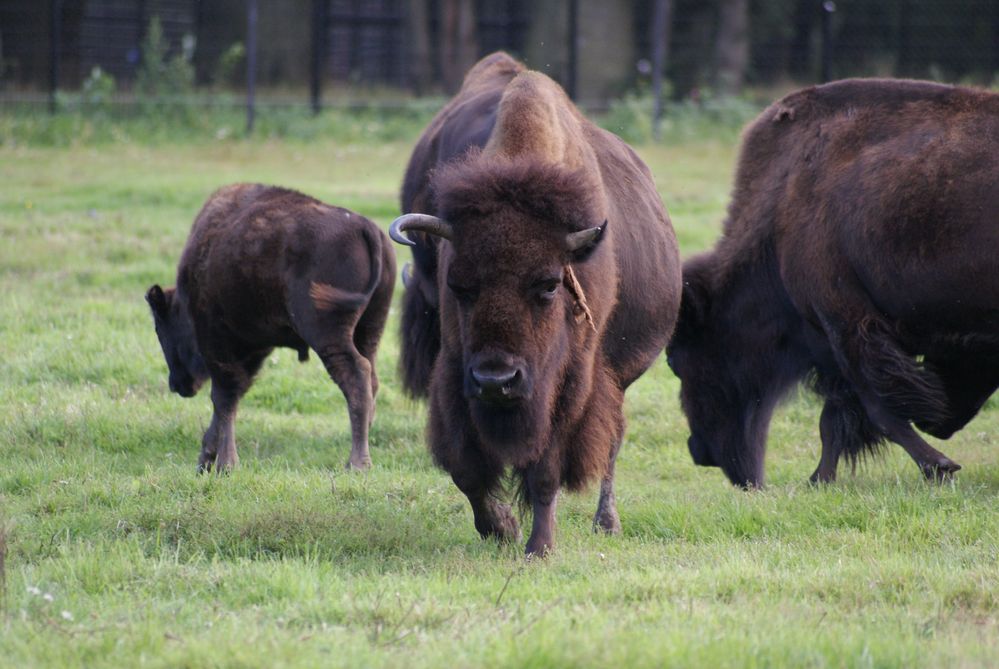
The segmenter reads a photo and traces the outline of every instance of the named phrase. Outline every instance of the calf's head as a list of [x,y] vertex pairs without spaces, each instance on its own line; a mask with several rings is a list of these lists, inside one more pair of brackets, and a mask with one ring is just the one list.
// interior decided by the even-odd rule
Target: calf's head
[[159,285],[154,285],[146,292],[146,300],[153,314],[156,333],[169,369],[169,389],[183,397],[193,397],[208,378],[208,371],[196,343],[191,319],[186,309],[177,298],[175,288],[162,289]]
[[534,166],[496,159],[487,164],[467,162],[439,171],[434,180],[442,217],[410,214],[395,220],[390,231],[395,240],[406,245],[405,231],[417,231],[443,238],[437,276],[440,300],[444,364],[460,365],[461,391],[480,436],[495,444],[543,441],[567,367],[585,358],[585,348],[595,342],[588,323],[578,322],[574,315],[577,302],[572,268],[590,260],[598,251],[606,224],[579,175],[550,166]]

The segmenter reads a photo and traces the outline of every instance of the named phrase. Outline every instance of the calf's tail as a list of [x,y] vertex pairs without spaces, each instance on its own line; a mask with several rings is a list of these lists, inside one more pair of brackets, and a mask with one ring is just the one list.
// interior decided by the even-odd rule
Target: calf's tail
[[361,232],[366,244],[370,263],[368,284],[362,292],[347,291],[327,283],[312,281],[310,285],[309,294],[313,304],[316,309],[323,312],[336,311],[344,311],[348,312],[357,311],[366,306],[381,281],[382,267],[382,237],[376,232],[363,228]]

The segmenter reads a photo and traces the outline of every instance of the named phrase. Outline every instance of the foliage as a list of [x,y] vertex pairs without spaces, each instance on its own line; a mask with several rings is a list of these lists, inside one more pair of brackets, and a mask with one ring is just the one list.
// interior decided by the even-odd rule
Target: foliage
[[111,111],[116,91],[116,83],[114,77],[97,66],[95,66],[88,77],[82,83],[80,96],[81,108],[86,111],[106,114]]
[[[759,113],[761,107],[742,98],[715,96],[703,94],[696,99],[689,98],[682,101],[665,103],[660,128],[662,140],[668,143],[686,142],[713,135],[733,140],[738,130]],[[653,141],[654,98],[651,94],[644,92],[633,92],[611,102],[608,112],[598,118],[599,125],[617,134],[630,143],[644,144]]]
[[[618,537],[595,536],[590,528],[597,492],[560,496],[558,549],[550,559],[525,563],[518,547],[479,540],[467,504],[448,477],[432,467],[423,445],[425,408],[404,398],[394,372],[398,356],[398,302],[377,359],[381,385],[372,436],[373,470],[364,475],[343,472],[351,438],[345,403],[315,357],[302,366],[290,350],[276,351],[242,405],[237,428],[242,466],[229,477],[195,476],[196,451],[210,415],[208,389],[189,401],[171,395],[143,292],[153,282],[169,283],[194,214],[213,187],[240,179],[283,184],[364,213],[385,227],[397,212],[399,182],[419,125],[407,118],[397,141],[344,140],[329,113],[308,129],[286,129],[301,140],[146,141],[130,123],[99,126],[124,129],[128,137],[62,146],[0,145],[0,342],[0,527],[6,527],[6,610],[0,614],[0,658],[10,667],[233,666],[495,667],[879,667],[994,666],[999,649],[999,408],[994,403],[943,448],[966,466],[952,484],[927,486],[899,447],[833,485],[817,488],[803,483],[818,459],[818,402],[797,394],[778,414],[770,433],[769,489],[751,493],[731,488],[716,470],[696,468],[687,454],[676,380],[661,359],[627,394],[628,430],[618,463],[618,501],[625,533]],[[689,141],[640,147],[673,218],[684,255],[706,248],[717,237],[731,179],[735,142],[712,131]]]
[[192,62],[194,47],[194,37],[185,35],[182,51],[172,56],[169,55],[169,45],[164,36],[159,16],[154,16],[151,20],[141,47],[141,61],[136,76],[135,90],[138,98],[146,110],[158,109],[172,114],[179,109],[186,110],[190,108],[183,104],[185,97],[190,95],[194,88],[194,68]]
[[235,86],[244,80],[239,70],[244,65],[246,53],[245,48],[242,42],[235,42],[226,49],[219,58],[218,62],[215,69],[214,80],[215,85],[219,87]]

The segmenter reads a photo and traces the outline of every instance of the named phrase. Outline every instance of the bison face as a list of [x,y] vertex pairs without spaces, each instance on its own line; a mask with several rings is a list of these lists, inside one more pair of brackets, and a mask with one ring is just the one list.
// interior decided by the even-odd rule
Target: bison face
[[176,291],[172,287],[164,290],[158,285],[153,285],[147,293],[146,299],[152,311],[157,336],[169,370],[169,389],[183,397],[193,397],[208,378],[207,368],[196,344],[192,323],[187,311],[176,297]]
[[776,364],[772,357],[773,343],[765,340],[771,335],[767,328],[755,320],[756,315],[741,308],[738,297],[722,294],[712,288],[710,274],[704,266],[705,258],[689,260],[683,271],[683,292],[679,319],[672,339],[667,349],[667,363],[681,381],[680,399],[691,431],[687,446],[696,465],[720,467],[733,484],[746,487],[760,487],[764,480],[763,465],[767,427],[777,397],[765,386],[772,373],[768,366]]
[[490,217],[446,223],[432,217],[412,215],[398,219],[393,225],[393,238],[404,243],[403,230],[428,231],[451,241],[443,246],[438,273],[444,360],[459,369],[449,370],[458,383],[464,402],[482,439],[512,448],[524,454],[545,442],[552,422],[555,401],[574,356],[578,355],[583,341],[594,339],[588,325],[577,323],[573,315],[575,298],[567,285],[572,264],[586,261],[599,245],[604,225],[575,231],[559,230],[548,222],[504,211]]
[[555,394],[563,375],[572,338],[571,304],[565,290],[565,253],[554,244],[532,244],[534,253],[522,254],[523,250],[500,244],[478,244],[472,239],[465,240],[458,238],[444,279],[446,295],[444,308],[457,324],[455,347],[460,348],[463,393],[474,421],[483,437],[499,442],[530,441],[548,426]]

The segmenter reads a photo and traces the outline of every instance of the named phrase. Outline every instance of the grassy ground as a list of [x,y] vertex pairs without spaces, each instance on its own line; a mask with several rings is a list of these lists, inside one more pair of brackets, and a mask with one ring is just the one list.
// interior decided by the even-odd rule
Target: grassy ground
[[[242,406],[238,429],[242,467],[228,478],[194,476],[199,440],[211,414],[207,392],[187,401],[167,393],[166,372],[142,295],[150,283],[170,281],[192,218],[210,190],[228,181],[255,180],[292,186],[389,224],[410,142],[348,143],[326,139],[248,142],[211,139],[177,145],[118,140],[45,149],[7,140],[0,148],[0,573],[0,656],[3,666],[510,666],[999,666],[999,412],[994,403],[943,449],[966,466],[953,483],[926,485],[900,449],[823,489],[804,484],[818,457],[817,402],[805,395],[794,398],[777,416],[771,433],[767,490],[747,494],[730,487],[717,470],[698,469],[689,461],[676,381],[662,360],[628,392],[629,429],[619,462],[618,493],[624,535],[608,538],[590,533],[596,492],[561,498],[557,552],[545,561],[524,563],[520,547],[479,541],[465,500],[446,476],[432,467],[422,444],[424,408],[402,398],[395,375],[398,312],[394,312],[378,363],[382,386],[372,438],[373,471],[345,474],[350,433],[343,399],[315,360],[299,366],[292,351],[277,351]],[[653,170],[686,254],[711,245],[723,214],[734,155],[734,134],[726,130],[717,138],[639,149]]]

